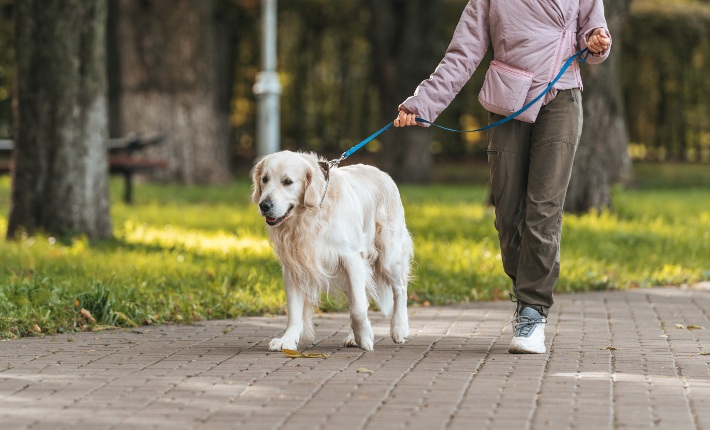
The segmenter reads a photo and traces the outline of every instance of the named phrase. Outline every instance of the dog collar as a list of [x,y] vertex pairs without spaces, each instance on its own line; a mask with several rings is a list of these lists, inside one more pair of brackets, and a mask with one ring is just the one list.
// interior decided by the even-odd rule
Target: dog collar
[[331,166],[331,162],[327,161],[319,161],[318,163],[322,170],[325,178],[326,183],[325,184],[325,188],[318,208],[322,207],[322,204],[324,200],[328,189],[329,183],[329,175]]

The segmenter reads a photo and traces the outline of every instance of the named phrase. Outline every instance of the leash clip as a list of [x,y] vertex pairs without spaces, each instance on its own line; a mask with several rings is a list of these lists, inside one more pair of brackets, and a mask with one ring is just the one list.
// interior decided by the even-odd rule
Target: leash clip
[[335,160],[327,161],[319,161],[318,163],[324,175],[325,181],[325,185],[321,200],[319,204],[319,208],[321,207],[327,193],[330,177],[330,169],[337,166],[337,164],[341,161],[342,157],[334,163]]
[[347,157],[345,152],[337,159],[335,159],[328,161],[328,165],[329,169],[333,168],[337,168],[342,161]]
[[334,159],[329,161],[323,161],[318,163],[325,176],[326,183],[319,206],[321,207],[327,193],[330,177],[330,170],[338,167],[340,163],[349,155],[345,151],[338,159]]

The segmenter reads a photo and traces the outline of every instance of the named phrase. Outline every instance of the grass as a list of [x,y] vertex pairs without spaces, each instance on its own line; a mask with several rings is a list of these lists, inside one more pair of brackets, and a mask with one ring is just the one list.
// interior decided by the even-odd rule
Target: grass
[[[194,321],[206,319],[283,313],[285,301],[279,265],[267,240],[263,221],[249,201],[250,188],[245,178],[225,187],[185,187],[143,184],[136,187],[136,204],[128,207],[119,201],[121,182],[112,181],[112,216],[115,239],[91,244],[83,238],[58,239],[45,236],[28,237],[18,242],[0,242],[0,337],[5,338],[112,327]],[[565,216],[562,246],[562,275],[556,291],[564,292],[630,288],[695,282],[710,279],[710,187],[698,186],[616,189],[614,213]],[[501,267],[492,209],[484,205],[485,185],[401,186],[408,224],[415,242],[416,264],[409,297],[412,305],[444,304],[507,298],[510,284]],[[0,233],[6,230],[10,185],[7,176],[0,179]],[[325,310],[340,309],[343,302],[332,300],[324,305]]]

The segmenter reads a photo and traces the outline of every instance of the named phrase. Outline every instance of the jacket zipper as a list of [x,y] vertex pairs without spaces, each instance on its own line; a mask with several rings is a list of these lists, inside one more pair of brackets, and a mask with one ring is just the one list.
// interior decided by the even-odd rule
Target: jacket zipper
[[564,39],[567,31],[563,30],[561,38],[556,48],[553,64],[551,65],[547,81],[549,85],[550,81],[551,83],[554,76],[555,70],[557,70],[557,66],[559,59],[561,48],[564,44]]

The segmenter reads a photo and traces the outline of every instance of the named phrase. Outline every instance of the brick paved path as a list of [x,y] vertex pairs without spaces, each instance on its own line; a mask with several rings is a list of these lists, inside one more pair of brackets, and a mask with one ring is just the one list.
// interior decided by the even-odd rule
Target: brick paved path
[[480,303],[463,306],[410,308],[412,336],[407,345],[394,345],[389,338],[386,321],[373,313],[377,344],[373,353],[339,346],[347,331],[347,314],[327,314],[316,316],[318,342],[307,351],[329,353],[328,359],[292,359],[267,350],[269,340],[283,330],[285,317],[206,322],[190,326],[156,326],[0,342],[0,429],[151,429],[388,429],[392,428],[437,429],[585,428],[592,429],[633,428],[710,429],[710,291],[671,288],[559,296],[546,328],[548,355],[511,355],[506,352],[512,330],[508,323],[513,307],[511,303]]

